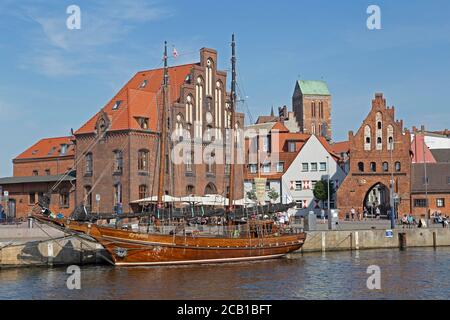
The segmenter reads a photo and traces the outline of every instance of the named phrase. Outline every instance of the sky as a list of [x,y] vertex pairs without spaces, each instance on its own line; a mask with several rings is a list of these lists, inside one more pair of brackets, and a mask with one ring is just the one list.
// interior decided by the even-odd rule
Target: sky
[[[255,1],[251,0],[204,1],[82,0],[0,0],[0,176],[12,176],[12,159],[41,138],[70,135],[70,128],[77,129],[109,101],[114,95],[137,71],[160,67],[164,40],[177,49],[179,57],[169,60],[170,65],[199,61],[199,48],[208,47],[218,50],[219,69],[230,71],[231,34],[236,33],[238,80],[242,101],[239,107],[249,121],[270,112],[271,106],[291,105],[295,82],[300,79],[326,81],[332,94],[332,120],[333,140],[338,141],[347,139],[349,130],[356,131],[369,111],[375,92],[384,92],[388,105],[396,107],[396,115],[408,127],[424,125],[431,130],[449,128],[450,100],[447,93],[450,89],[450,0],[417,1],[393,0],[306,1],[300,0]],[[78,5],[81,13],[81,29],[69,30],[66,25],[69,5]],[[381,29],[369,31],[367,24],[369,4],[380,7]]]

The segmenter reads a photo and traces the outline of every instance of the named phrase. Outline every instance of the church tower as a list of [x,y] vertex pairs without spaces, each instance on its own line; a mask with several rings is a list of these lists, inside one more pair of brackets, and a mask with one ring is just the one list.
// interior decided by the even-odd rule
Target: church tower
[[292,101],[293,111],[299,125],[301,132],[308,134],[314,134],[318,136],[322,136],[327,138],[327,140],[331,140],[332,136],[331,125],[331,95],[325,81],[298,80],[296,84]]

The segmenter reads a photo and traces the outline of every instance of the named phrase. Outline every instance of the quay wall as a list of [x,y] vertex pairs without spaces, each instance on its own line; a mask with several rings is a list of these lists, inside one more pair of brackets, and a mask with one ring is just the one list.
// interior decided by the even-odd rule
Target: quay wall
[[0,239],[0,268],[13,267],[41,266],[79,265],[105,263],[101,255],[107,255],[102,246],[95,242],[84,240],[80,240],[74,237],[63,237],[58,239],[36,240],[31,240],[24,242],[13,242]]
[[386,237],[386,230],[359,230],[337,231],[307,231],[307,236],[304,246],[298,251],[303,252],[337,251],[352,250],[378,249],[385,248],[420,247],[427,247],[450,246],[450,229],[438,228],[429,228],[419,229],[394,229],[391,237]]

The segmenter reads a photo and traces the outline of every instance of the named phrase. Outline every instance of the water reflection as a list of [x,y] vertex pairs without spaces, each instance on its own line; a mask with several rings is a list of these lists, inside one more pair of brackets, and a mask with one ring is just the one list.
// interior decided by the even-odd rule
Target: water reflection
[[[70,291],[66,287],[66,268],[52,268],[0,269],[0,299],[220,299],[224,300],[239,299],[448,299],[450,295],[450,281],[448,276],[450,269],[450,249],[409,249],[405,251],[389,250],[380,250],[353,252],[331,252],[312,254],[294,254],[284,259],[238,264],[169,267],[117,268],[106,266],[90,266],[82,267],[81,290]],[[367,289],[366,282],[369,275],[366,271],[369,265],[378,265],[381,269],[381,291],[371,291]]]

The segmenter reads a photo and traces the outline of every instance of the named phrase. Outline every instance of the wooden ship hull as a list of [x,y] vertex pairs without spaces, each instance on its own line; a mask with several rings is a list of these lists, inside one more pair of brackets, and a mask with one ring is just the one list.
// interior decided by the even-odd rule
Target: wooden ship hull
[[96,226],[93,226],[88,234],[102,244],[112,257],[116,266],[149,265],[160,265],[217,263],[246,261],[268,259],[280,257],[301,248],[305,240],[305,234],[277,236],[261,238],[232,238],[184,236],[162,235],[139,233]]

